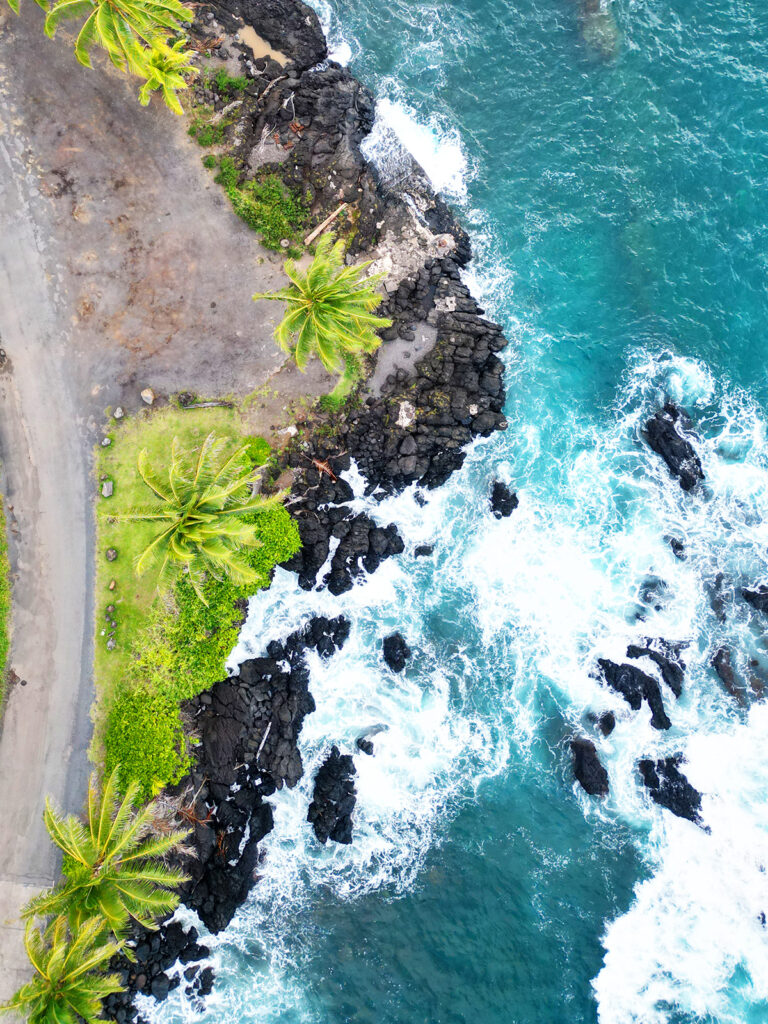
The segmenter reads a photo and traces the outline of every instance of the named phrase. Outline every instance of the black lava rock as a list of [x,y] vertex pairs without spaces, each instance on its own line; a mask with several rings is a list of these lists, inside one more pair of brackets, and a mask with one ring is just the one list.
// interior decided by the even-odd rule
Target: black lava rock
[[639,769],[644,783],[654,801],[680,817],[701,825],[700,809],[701,805],[701,795],[680,771],[678,766],[684,761],[681,754],[658,760],[643,759],[639,763]]
[[681,697],[685,666],[680,657],[681,644],[673,644],[663,640],[649,640],[643,645],[630,645],[627,649],[627,657],[634,659],[647,657],[657,665],[664,681],[676,698]]
[[627,665],[619,665],[606,659],[598,659],[598,663],[604,679],[612,689],[621,694],[633,710],[639,710],[643,699],[647,702],[652,713],[651,724],[656,729],[665,730],[670,728],[671,723],[666,714],[659,686],[656,680],[644,673],[637,666]]
[[356,790],[352,780],[356,772],[352,755],[341,755],[338,748],[334,745],[325,761],[316,774],[312,803],[308,810],[307,820],[312,824],[316,836],[321,843],[325,844],[330,839],[341,844],[350,844],[352,840],[352,814],[356,801]]
[[747,702],[745,689],[737,680],[735,672],[731,662],[731,650],[722,645],[714,654],[711,661],[712,665],[728,693],[737,700],[740,705],[745,706]]
[[519,503],[516,494],[511,491],[503,482],[497,480],[493,483],[490,502],[491,511],[496,518],[508,517],[517,508]]
[[616,722],[614,712],[608,711],[601,714],[596,722],[603,736],[607,736],[611,734],[615,728]]
[[609,783],[607,771],[600,761],[594,743],[585,738],[579,737],[572,740],[570,744],[573,757],[573,768],[575,777],[588,794],[601,797],[607,796],[609,789]]
[[768,586],[764,584],[760,584],[754,587],[741,589],[741,593],[744,599],[757,610],[764,614],[768,614]]
[[686,414],[668,402],[663,408],[646,422],[644,435],[651,449],[662,457],[673,476],[677,478],[683,490],[690,491],[705,478],[700,460],[692,444],[685,436],[684,431],[691,430],[691,423]]
[[411,657],[412,653],[410,648],[403,637],[399,632],[396,632],[385,638],[384,638],[382,647],[384,661],[393,672],[401,672],[405,669],[407,661]]

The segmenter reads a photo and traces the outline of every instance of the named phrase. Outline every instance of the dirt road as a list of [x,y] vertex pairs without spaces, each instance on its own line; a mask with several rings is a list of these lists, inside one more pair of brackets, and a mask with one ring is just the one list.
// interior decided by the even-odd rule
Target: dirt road
[[[66,36],[50,41],[43,36],[41,11],[27,1],[18,20],[3,5],[0,22],[0,338],[9,360],[0,370],[0,445],[15,579],[11,668],[21,681],[12,688],[0,737],[0,782],[3,792],[3,827],[0,831],[0,1000],[10,994],[27,975],[17,910],[29,895],[54,881],[58,863],[43,831],[41,815],[46,793],[69,811],[81,808],[88,774],[89,709],[93,693],[91,643],[93,557],[90,458],[108,407],[136,408],[145,385],[162,394],[186,388],[202,396],[246,393],[272,380],[283,359],[271,338],[273,322],[264,320],[249,296],[281,282],[280,261],[260,247],[202,166],[200,149],[186,135],[184,122],[157,104],[141,109],[135,98],[136,85],[112,70],[85,71],[76,64]],[[327,379],[285,371],[278,376],[281,399],[328,389]]]

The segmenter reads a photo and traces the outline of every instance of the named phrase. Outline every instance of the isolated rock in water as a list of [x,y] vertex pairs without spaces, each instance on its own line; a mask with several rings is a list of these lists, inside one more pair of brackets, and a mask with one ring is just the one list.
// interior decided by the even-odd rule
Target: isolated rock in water
[[609,788],[608,773],[600,761],[594,743],[585,738],[579,737],[571,741],[570,745],[573,757],[573,766],[574,774],[577,780],[588,794],[602,797],[608,794]]
[[517,508],[519,503],[516,495],[502,481],[495,481],[492,488],[490,503],[491,509],[496,518],[508,517]]
[[619,665],[606,659],[598,659],[598,663],[604,678],[610,687],[622,695],[634,710],[639,710],[644,698],[652,711],[651,724],[656,729],[665,730],[670,728],[671,723],[666,714],[659,686],[655,679],[643,672],[634,665]]
[[669,542],[673,554],[680,560],[685,560],[687,557],[685,546],[683,541],[675,537],[670,537]]
[[746,705],[746,694],[741,684],[737,681],[735,672],[731,662],[731,652],[729,648],[722,646],[714,654],[711,661],[712,665],[728,693],[736,699],[742,706]]
[[600,715],[597,721],[598,727],[603,735],[607,736],[611,734],[615,728],[616,722],[614,712],[608,711]]
[[647,657],[657,665],[661,672],[663,680],[677,698],[681,696],[685,665],[680,658],[679,653],[681,645],[673,644],[663,640],[648,640],[643,646],[637,645],[630,645],[627,649],[627,656],[633,659]]
[[406,663],[412,654],[411,650],[405,640],[399,632],[397,632],[383,639],[383,658],[387,665],[395,672],[400,672],[405,669]]
[[426,557],[432,555],[434,551],[434,545],[429,544],[427,545],[420,545],[414,548],[414,557]]
[[639,769],[645,785],[654,801],[680,817],[701,825],[700,809],[701,805],[701,795],[680,771],[678,766],[684,761],[681,754],[658,760],[643,759],[639,763]]
[[691,491],[699,481],[705,478],[698,455],[689,440],[684,436],[683,431],[692,427],[686,414],[668,402],[662,410],[656,413],[645,425],[644,436],[652,450],[661,456],[672,474],[678,478],[681,488],[686,491]]
[[356,772],[352,755],[341,755],[339,749],[334,745],[325,761],[316,774],[312,803],[308,810],[307,819],[312,825],[318,840],[324,844],[330,839],[341,844],[348,844],[352,842],[352,814],[356,801],[356,790],[352,779]]
[[356,740],[356,748],[366,755],[372,756],[374,753],[374,745],[371,740],[363,737],[361,737]]
[[752,588],[746,588],[742,589],[741,593],[745,600],[757,610],[768,615],[768,586],[764,584],[760,584]]
[[706,581],[705,586],[708,593],[710,605],[719,622],[725,622],[727,617],[727,609],[733,599],[733,590],[725,581],[724,573],[717,573],[713,581]]

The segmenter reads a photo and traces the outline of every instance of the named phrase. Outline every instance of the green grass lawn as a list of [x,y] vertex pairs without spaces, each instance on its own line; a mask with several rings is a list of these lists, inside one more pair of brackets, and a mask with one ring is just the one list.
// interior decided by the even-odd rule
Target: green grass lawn
[[0,714],[4,704],[6,693],[7,660],[10,646],[10,627],[11,593],[10,570],[5,513],[2,499],[0,496]]
[[[174,781],[186,768],[187,758],[179,718],[179,701],[197,694],[225,676],[225,660],[236,641],[244,600],[269,582],[273,566],[299,549],[297,527],[281,505],[251,516],[262,545],[247,554],[260,579],[246,586],[209,579],[204,586],[208,607],[199,600],[183,576],[170,592],[158,596],[152,571],[138,578],[135,567],[139,555],[154,534],[153,526],[114,520],[117,514],[154,501],[136,468],[139,452],[146,448],[152,466],[161,469],[169,462],[172,439],[176,436],[186,449],[196,449],[210,432],[230,441],[232,448],[247,443],[254,467],[267,461],[270,448],[264,440],[247,435],[247,422],[238,410],[222,408],[187,410],[171,407],[157,410],[144,410],[135,417],[115,424],[110,446],[97,449],[96,467],[98,486],[95,609],[95,676],[97,689],[93,757],[109,769],[119,762],[123,767],[122,779],[139,778],[145,798],[161,784]],[[114,484],[111,498],[101,497],[104,476]],[[110,547],[118,553],[112,562],[105,555]]]

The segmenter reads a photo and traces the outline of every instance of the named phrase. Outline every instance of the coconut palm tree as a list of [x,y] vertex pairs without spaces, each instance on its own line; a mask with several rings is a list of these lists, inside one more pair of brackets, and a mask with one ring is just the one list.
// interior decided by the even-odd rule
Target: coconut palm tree
[[267,299],[287,302],[287,310],[275,333],[275,338],[284,351],[294,356],[298,368],[303,372],[310,357],[316,354],[330,373],[343,375],[332,396],[339,397],[348,391],[358,372],[360,354],[373,352],[382,342],[376,331],[391,326],[392,321],[372,314],[383,299],[373,287],[384,275],[362,276],[370,262],[344,267],[344,246],[341,240],[334,243],[330,234],[326,234],[320,239],[312,262],[307,270],[300,270],[293,259],[286,260],[284,268],[291,282],[289,286],[274,292],[254,294],[253,300]]
[[[188,38],[182,25],[193,20],[194,12],[178,0],[55,0],[50,8],[47,0],[35,0],[47,13],[43,31],[52,39],[62,20],[84,19],[75,43],[75,55],[82,65],[92,68],[90,52],[95,45],[104,49],[116,68],[147,79],[140,93],[141,103],[146,104],[152,91],[161,90],[167,105],[178,114],[184,113],[176,93],[188,87],[188,79],[196,70],[192,63],[193,51],[184,49]],[[18,14],[20,0],[8,0],[11,9]],[[177,40],[173,45],[169,44],[169,36]]]
[[248,560],[245,551],[261,545],[252,514],[265,510],[281,500],[282,493],[268,499],[252,495],[253,468],[244,445],[222,460],[226,442],[210,433],[197,451],[184,452],[177,437],[172,442],[170,467],[162,476],[150,469],[147,450],[143,450],[138,457],[138,470],[144,482],[158,500],[153,505],[133,509],[116,517],[123,521],[158,523],[158,531],[139,557],[136,567],[140,575],[152,565],[159,565],[158,586],[166,590],[182,571],[186,573],[198,597],[206,605],[203,585],[207,574],[218,580],[226,576],[241,584],[256,583],[260,577]]
[[101,1019],[102,999],[123,988],[116,974],[102,974],[105,965],[122,945],[105,939],[103,918],[91,918],[80,923],[76,932],[69,936],[66,918],[58,916],[43,932],[30,921],[25,932],[25,945],[28,957],[35,971],[34,977],[0,1008],[4,1012],[14,1011],[24,1016],[29,1024],[94,1024]]
[[114,769],[100,792],[95,773],[89,783],[87,819],[85,824],[75,816],[63,817],[47,799],[44,819],[51,839],[64,853],[63,865],[64,883],[30,901],[22,910],[23,917],[67,916],[74,935],[89,918],[100,916],[109,930],[119,938],[131,918],[148,928],[156,927],[155,919],[167,915],[177,907],[180,895],[173,890],[187,880],[182,872],[167,867],[160,859],[183,842],[187,831],[177,831],[158,837],[147,836],[155,808],[150,804],[138,811],[134,809],[139,789],[137,782],[130,784],[121,802],[118,791],[118,768]]

